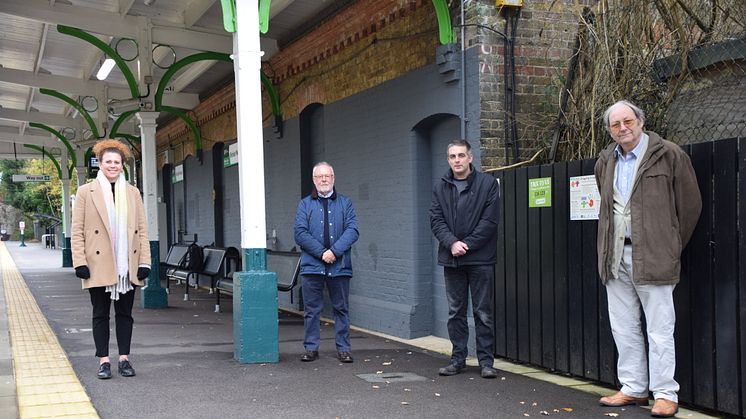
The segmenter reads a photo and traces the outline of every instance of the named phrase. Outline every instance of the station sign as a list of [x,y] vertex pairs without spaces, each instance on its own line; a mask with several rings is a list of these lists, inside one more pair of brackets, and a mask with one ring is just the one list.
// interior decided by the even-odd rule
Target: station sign
[[184,170],[183,163],[179,165],[175,166],[173,171],[172,174],[172,184],[174,184],[180,182],[184,180]]
[[51,180],[50,175],[37,175],[19,174],[15,174],[11,177],[13,182],[47,182]]
[[238,142],[231,144],[224,150],[223,161],[224,168],[226,168],[238,164]]

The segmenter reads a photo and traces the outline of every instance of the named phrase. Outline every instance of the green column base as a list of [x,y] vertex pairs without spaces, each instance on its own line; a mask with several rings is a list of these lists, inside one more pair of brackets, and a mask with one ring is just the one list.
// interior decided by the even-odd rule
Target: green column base
[[266,271],[266,249],[244,249],[244,256],[245,265],[248,270],[234,273],[233,314],[234,358],[240,363],[279,363],[278,297],[277,292],[277,275],[273,272]]
[[64,241],[65,245],[62,249],[62,267],[73,267],[71,247],[71,238],[65,236]]
[[141,304],[143,308],[158,309],[168,307],[168,297],[165,289],[160,285],[160,262],[159,241],[150,241],[151,261],[151,269],[150,274],[146,281],[146,286],[141,289]]

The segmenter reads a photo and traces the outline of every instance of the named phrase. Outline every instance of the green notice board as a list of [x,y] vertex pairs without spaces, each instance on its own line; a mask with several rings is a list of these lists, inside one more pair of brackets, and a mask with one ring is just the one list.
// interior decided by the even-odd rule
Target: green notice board
[[529,208],[544,207],[551,207],[551,177],[547,177],[543,178],[528,179],[528,190]]

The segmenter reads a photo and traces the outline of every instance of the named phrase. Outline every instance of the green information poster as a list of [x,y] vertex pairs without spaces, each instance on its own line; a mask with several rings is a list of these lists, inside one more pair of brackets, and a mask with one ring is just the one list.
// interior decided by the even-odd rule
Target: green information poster
[[528,184],[528,190],[529,208],[544,207],[551,207],[551,186],[552,182],[550,176],[545,178],[539,178],[529,179]]

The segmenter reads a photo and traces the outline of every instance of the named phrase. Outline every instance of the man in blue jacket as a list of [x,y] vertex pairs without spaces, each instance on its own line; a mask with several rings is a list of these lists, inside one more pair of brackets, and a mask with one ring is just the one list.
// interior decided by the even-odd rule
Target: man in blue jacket
[[338,359],[346,364],[352,362],[349,328],[349,288],[352,275],[351,248],[359,236],[356,215],[350,199],[336,192],[334,188],[334,171],[331,165],[325,162],[320,162],[313,167],[313,180],[315,187],[311,194],[300,201],[297,211],[294,228],[295,241],[302,250],[300,271],[304,304],[304,352],[300,360],[308,363],[317,359],[320,340],[320,314],[323,307],[323,290],[326,285],[333,308],[335,321],[335,340]]
[[470,144],[465,140],[455,140],[448,145],[447,157],[450,169],[434,187],[430,212],[431,230],[439,243],[438,262],[444,269],[446,294],[449,306],[448,333],[453,346],[451,360],[447,366],[439,369],[439,375],[450,376],[460,373],[464,368],[468,350],[467,345],[469,333],[467,318],[468,295],[471,291],[476,337],[477,355],[483,378],[495,378],[498,372],[493,368],[495,339],[493,325],[494,301],[494,267],[497,255],[497,229],[499,217],[499,185],[494,177],[475,170],[472,164],[473,157]]

